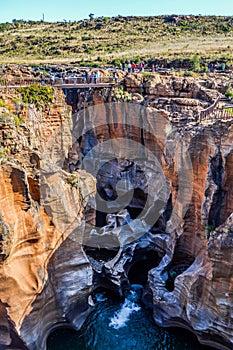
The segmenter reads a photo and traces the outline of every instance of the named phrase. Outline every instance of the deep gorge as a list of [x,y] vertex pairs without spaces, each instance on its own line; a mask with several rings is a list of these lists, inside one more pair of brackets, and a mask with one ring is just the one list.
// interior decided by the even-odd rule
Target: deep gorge
[[[18,129],[6,122],[1,123],[2,146],[7,147],[9,156],[1,165],[1,213],[2,261],[0,275],[1,281],[0,298],[21,337],[29,349],[45,349],[47,336],[58,327],[68,327],[79,330],[93,309],[92,293],[102,289],[123,299],[125,291],[133,284],[143,285],[141,301],[150,309],[157,325],[168,327],[183,327],[192,331],[203,344],[219,349],[232,349],[232,331],[228,320],[231,316],[231,268],[230,263],[232,255],[232,122],[218,122],[208,125],[199,125],[197,118],[199,109],[215,98],[216,92],[200,85],[191,78],[176,78],[157,74],[154,79],[143,83],[140,76],[129,76],[124,82],[124,90],[132,96],[130,101],[125,102],[125,96],[117,97],[117,93],[110,89],[97,89],[82,91],[56,91],[53,105],[38,111],[32,105],[21,112],[27,122],[24,128]],[[3,91],[2,96],[14,107],[14,91]],[[11,345],[10,326],[6,323],[4,347]],[[188,119],[184,127],[179,126],[177,118]],[[16,141],[16,146],[7,136],[10,132]],[[171,128],[172,117],[178,129]]]

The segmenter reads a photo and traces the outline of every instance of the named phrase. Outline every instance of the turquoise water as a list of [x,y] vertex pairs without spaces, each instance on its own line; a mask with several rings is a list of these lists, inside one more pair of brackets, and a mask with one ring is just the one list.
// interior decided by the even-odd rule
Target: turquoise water
[[124,302],[119,300],[113,299],[102,293],[96,295],[96,307],[83,326],[80,333],[69,329],[58,329],[49,336],[47,343],[47,350],[208,350],[212,348],[201,346],[192,334],[183,330],[168,330],[156,326],[150,314],[140,303],[140,287],[134,290],[129,291]]

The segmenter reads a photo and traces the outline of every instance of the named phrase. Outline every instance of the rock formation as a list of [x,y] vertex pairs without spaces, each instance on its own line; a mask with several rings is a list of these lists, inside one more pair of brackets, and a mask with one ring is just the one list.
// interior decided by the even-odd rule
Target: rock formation
[[[155,321],[162,326],[183,326],[195,332],[201,342],[222,349],[232,349],[232,298],[231,287],[232,279],[231,266],[233,226],[232,221],[233,203],[232,181],[233,177],[232,156],[233,129],[231,120],[225,121],[216,120],[207,124],[199,122],[199,114],[202,109],[212,104],[224,90],[225,78],[211,90],[210,81],[157,73],[149,78],[142,74],[125,76],[122,86],[113,89],[71,90],[66,92],[66,100],[72,108],[67,105],[62,91],[54,90],[54,102],[37,110],[34,105],[23,106],[15,89],[2,91],[3,106],[1,110],[0,125],[1,138],[0,233],[1,237],[0,298],[17,330],[29,349],[45,349],[47,336],[55,328],[62,325],[68,325],[76,329],[80,328],[93,306],[91,294],[97,287],[107,288],[122,295],[131,282],[144,285],[143,302],[153,309]],[[9,345],[13,337],[6,323],[5,344]],[[24,123],[17,125],[16,116],[23,119]]]
[[228,327],[231,318],[230,311],[232,302],[229,290],[232,278],[230,265],[231,237],[232,233],[231,218],[232,209],[226,205],[226,198],[232,195],[224,190],[225,181],[229,182],[232,175],[227,169],[228,159],[232,157],[232,143],[228,140],[232,140],[232,126],[228,129],[221,125],[215,125],[215,129],[210,128],[203,131],[191,140],[190,151],[192,159],[194,180],[193,197],[184,219],[182,233],[174,242],[172,257],[169,252],[160,266],[149,273],[149,284],[153,292],[153,298],[155,317],[159,324],[170,326],[182,324],[191,329],[195,330],[201,342],[206,343],[221,349],[231,349],[232,333]]
[[[25,123],[17,129],[11,119],[10,113],[5,106],[3,112],[6,116],[1,123],[2,143],[5,147],[1,165],[1,254],[2,261],[0,273],[1,285],[0,299],[7,307],[8,314],[15,323],[17,329],[30,348],[34,347],[40,349],[44,347],[41,343],[46,331],[42,326],[64,321],[64,299],[60,296],[63,301],[59,316],[59,294],[68,293],[68,298],[65,299],[66,307],[77,301],[76,295],[82,295],[83,300],[88,298],[88,288],[91,284],[91,269],[81,246],[82,236],[82,214],[88,200],[95,191],[95,180],[83,170],[76,172],[76,180],[74,184],[69,174],[62,170],[69,147],[72,142],[71,136],[72,120],[70,108],[66,106],[62,92],[57,92],[53,106],[47,106],[42,110],[38,111],[31,106],[23,110]],[[49,266],[53,266],[51,259],[55,259],[54,252],[59,253],[59,248],[68,237],[76,254],[76,262],[81,269],[75,273],[84,275],[87,281],[83,285],[67,286],[64,282],[65,292],[59,289],[55,292],[55,285],[49,286]],[[42,318],[38,318],[38,308],[34,312],[33,302],[45,287],[50,290],[49,297],[44,292],[40,300],[39,310],[43,310],[48,318],[46,323]],[[6,106],[10,106],[14,93],[7,90],[3,95]],[[47,304],[52,306],[50,311],[42,307]],[[71,251],[62,257],[70,258]],[[64,274],[62,265],[59,273]],[[67,264],[75,264],[75,260]],[[83,310],[85,306],[85,300],[82,305]],[[30,322],[26,321],[29,314]],[[39,338],[42,331],[43,337]],[[57,281],[61,282],[58,276]]]

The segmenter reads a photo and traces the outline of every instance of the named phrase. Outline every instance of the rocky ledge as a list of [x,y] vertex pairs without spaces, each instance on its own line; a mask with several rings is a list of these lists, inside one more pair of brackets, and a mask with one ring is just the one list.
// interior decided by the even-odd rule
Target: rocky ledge
[[[66,325],[79,329],[93,307],[92,292],[99,288],[105,288],[122,295],[130,283],[138,283],[144,286],[143,302],[153,310],[155,321],[162,326],[182,326],[194,332],[202,343],[221,349],[232,349],[232,277],[231,258],[232,254],[233,170],[233,130],[232,121],[213,118],[207,123],[199,120],[200,111],[211,105],[226,91],[229,80],[227,76],[198,79],[158,73],[151,76],[140,74],[123,76],[119,86],[112,88],[73,89],[64,93],[53,88],[53,102],[25,105],[19,91],[14,88],[1,90],[0,124],[1,142],[0,229],[1,241],[0,290],[2,330],[1,342],[2,348],[45,349],[47,336],[54,328]],[[181,119],[187,120],[182,126]]]

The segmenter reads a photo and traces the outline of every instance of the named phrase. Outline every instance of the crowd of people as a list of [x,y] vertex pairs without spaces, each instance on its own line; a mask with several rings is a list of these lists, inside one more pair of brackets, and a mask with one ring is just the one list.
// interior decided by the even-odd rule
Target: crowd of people
[[[57,83],[63,84],[67,84],[74,83],[72,84],[82,83],[87,84],[91,83],[94,84],[106,82],[106,78],[112,78],[113,82],[117,83],[119,74],[119,70],[121,70],[127,74],[138,72],[143,72],[145,68],[145,64],[143,61],[136,63],[133,61],[129,61],[125,62],[122,62],[121,68],[113,70],[112,76],[105,77],[101,76],[99,69],[93,70],[85,70],[81,76],[66,76],[63,74],[53,75],[55,74],[50,74],[49,78],[45,78],[45,76],[41,74],[41,80],[42,84],[49,81],[50,84],[53,85]],[[212,72],[216,70],[220,70],[225,71],[226,67],[225,63],[212,62],[208,64],[208,72]],[[150,68],[147,67],[147,71],[155,72],[159,69],[158,65],[151,64]]]
[[[140,62],[136,64],[134,61],[130,61],[126,62],[123,62],[122,65],[121,69],[124,71],[127,71],[129,73],[134,73],[137,69],[137,71],[142,72],[144,71],[144,66],[145,66],[144,62]],[[152,64],[151,69],[152,72],[154,72],[156,68],[154,65],[155,64]]]
[[213,72],[213,71],[221,69],[223,71],[225,71],[226,67],[226,65],[223,61],[219,66],[219,63],[217,62],[214,63],[212,62],[208,64],[208,70],[209,72]]
[[53,85],[57,83],[62,84],[68,84],[72,83],[74,84],[81,83],[88,84],[86,83],[91,83],[95,84],[103,81],[101,79],[100,73],[98,70],[90,72],[90,73],[86,70],[82,73],[83,74],[78,76],[74,75],[67,76],[64,74],[59,74],[55,76],[56,75],[51,74],[50,73],[49,78],[46,79],[44,75],[42,73],[41,78],[42,83],[49,80],[50,84]]
[[[136,68],[137,68],[136,64],[132,61],[133,62],[129,61],[128,63],[123,62],[122,65],[122,70],[125,71],[126,71],[126,67],[127,68],[127,72],[130,73],[132,73],[130,72],[134,73]],[[140,62],[140,64],[138,64],[138,67],[139,71],[143,71],[144,70],[144,66],[143,62]]]
[[[91,69],[86,69],[82,74],[77,76],[76,74],[67,76],[65,73],[50,73],[50,75],[46,75],[42,74],[40,75],[41,83],[45,85],[49,83],[49,84],[53,85],[58,84],[78,84],[82,83],[87,84],[93,83],[91,84],[103,83],[110,79],[104,79],[107,78],[112,78],[113,82],[117,83],[119,75],[120,70],[128,74],[138,72],[143,72],[145,68],[145,64],[143,61],[136,63],[133,61],[127,61],[121,63],[121,68],[115,68],[112,72],[112,76],[103,77],[98,69],[93,70]],[[158,70],[158,66],[156,66],[153,63],[149,69],[152,72]],[[146,68],[148,72],[148,67],[146,67]]]
[[57,75],[51,74],[47,77],[45,77],[42,73],[40,77],[41,81],[41,82],[44,86],[46,83],[50,83],[51,85],[60,84],[76,84],[80,83],[89,84],[91,83],[94,84],[107,82],[112,79],[116,84],[118,77],[117,70],[113,71],[112,76],[109,76],[103,77],[98,70],[88,72],[86,69],[82,74],[78,76],[74,75],[67,76],[63,74],[59,74]]

